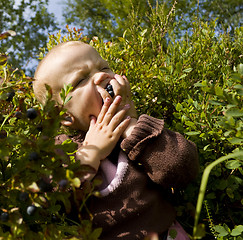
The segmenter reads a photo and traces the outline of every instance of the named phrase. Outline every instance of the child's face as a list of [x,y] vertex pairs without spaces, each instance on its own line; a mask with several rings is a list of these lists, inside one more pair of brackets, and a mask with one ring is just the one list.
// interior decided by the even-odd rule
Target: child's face
[[48,60],[49,64],[45,67],[45,71],[51,73],[51,86],[54,91],[59,93],[65,84],[70,84],[74,87],[69,95],[73,97],[71,99],[65,106],[73,121],[65,125],[84,131],[88,130],[90,122],[90,117],[93,116],[97,117],[102,107],[103,99],[107,93],[104,89],[110,81],[114,81],[114,74],[110,69],[106,61],[102,59],[96,50],[89,45],[85,44],[76,45],[66,46],[58,51],[55,57]]

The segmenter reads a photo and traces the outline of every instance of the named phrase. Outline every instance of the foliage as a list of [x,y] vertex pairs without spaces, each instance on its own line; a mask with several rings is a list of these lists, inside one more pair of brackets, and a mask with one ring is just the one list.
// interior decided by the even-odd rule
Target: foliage
[[200,19],[206,21],[210,21],[217,18],[218,28],[220,30],[229,28],[232,33],[234,33],[234,28],[240,26],[243,17],[241,0],[214,0],[210,1],[206,0],[182,0],[178,1],[172,0],[165,1],[157,0],[142,0],[138,1],[134,0],[126,0],[122,1],[118,0],[114,1],[115,0],[68,0],[66,3],[66,8],[64,12],[64,16],[67,23],[83,28],[87,33],[89,37],[96,36],[110,40],[114,37],[121,37],[124,31],[132,26],[133,26],[133,19],[136,19],[136,24],[146,28],[150,28],[150,21],[147,19],[153,16],[153,10],[158,6],[164,5],[165,14],[168,14],[172,5],[176,4],[176,15],[175,17],[180,26],[176,30],[178,36],[182,36],[182,30],[188,30],[191,26],[191,22],[196,19]]
[[51,32],[56,29],[56,24],[54,18],[54,16],[47,11],[48,0],[35,0],[29,1],[25,0],[21,1],[9,0],[5,0],[0,2],[0,28],[2,32],[10,29],[16,32],[18,34],[13,38],[8,38],[7,40],[1,41],[1,52],[9,52],[9,61],[15,68],[19,68],[23,70],[28,70],[29,74],[34,70],[28,67],[28,62],[36,58],[36,56],[39,51],[39,47],[45,46],[48,36],[48,32]]
[[[193,32],[187,33],[179,42],[175,37],[170,29],[174,9],[173,7],[168,15],[163,14],[163,5],[153,10],[156,17],[149,18],[151,28],[143,28],[136,25],[125,32],[123,36],[112,42],[104,42],[95,36],[90,42],[109,63],[112,69],[117,73],[126,75],[131,83],[133,98],[139,114],[145,113],[160,118],[165,118],[167,126],[174,130],[179,131],[197,144],[200,158],[201,175],[207,165],[212,168],[202,181],[203,186],[206,191],[207,211],[202,211],[199,228],[196,221],[196,230],[193,237],[200,240],[205,234],[204,228],[219,239],[233,239],[242,234],[240,222],[243,214],[239,211],[242,207],[242,101],[242,28],[235,29],[235,37],[231,38],[227,33],[216,35],[216,23],[193,22]],[[196,214],[192,202],[196,205],[199,183],[194,183],[189,186],[176,202],[178,211],[178,217],[184,225],[188,232],[192,232],[192,226],[195,219],[190,216]],[[79,31],[69,29],[69,37],[50,36],[48,48],[69,39],[71,33],[82,41],[87,42],[88,38],[83,38],[79,35]],[[205,195],[201,195],[198,204],[202,204]],[[210,238],[210,233],[206,234],[206,240]],[[169,41],[165,41],[165,36],[169,37]],[[217,164],[223,160],[227,163]],[[201,210],[197,211],[197,219]],[[227,235],[222,229],[227,229]],[[206,222],[208,217],[210,225]]]
[[[175,32],[182,27],[177,21],[177,4],[169,8],[163,4],[157,4],[146,17],[147,24],[142,24],[136,14],[130,16],[130,25],[121,37],[114,38],[111,43],[94,36],[91,41],[82,35],[81,29],[67,29],[67,35],[63,36],[60,31],[57,35],[50,35],[46,50],[43,48],[39,56],[40,60],[53,46],[59,43],[71,40],[77,40],[88,42],[95,47],[108,62],[113,70],[119,74],[126,75],[130,82],[133,94],[133,98],[139,114],[145,113],[158,118],[164,118],[167,127],[183,134],[197,144],[200,163],[200,175],[195,183],[190,184],[184,192],[176,190],[172,199],[176,206],[179,220],[193,239],[231,239],[242,240],[242,187],[243,183],[242,178],[242,95],[243,91],[242,82],[243,75],[242,68],[242,42],[243,31],[242,27],[234,28],[234,36],[224,32],[217,32],[217,21],[203,22],[199,18],[191,22],[187,31],[183,33],[180,40]],[[2,117],[1,130],[2,136],[0,140],[4,144],[0,156],[2,165],[1,178],[4,193],[1,198],[1,207],[3,212],[9,214],[9,219],[1,222],[6,235],[10,232],[15,234],[33,234],[46,237],[51,234],[63,237],[63,232],[69,231],[70,236],[75,233],[84,234],[84,226],[89,225],[88,231],[92,231],[91,222],[81,222],[81,225],[76,224],[70,228],[65,220],[65,215],[61,216],[61,224],[38,221],[45,231],[34,233],[30,228],[26,219],[20,216],[18,210],[24,206],[15,199],[18,193],[26,190],[32,202],[37,206],[41,206],[41,216],[49,216],[54,213],[59,216],[56,198],[59,192],[58,181],[67,178],[74,192],[79,183],[76,177],[76,166],[70,154],[74,151],[75,147],[70,141],[62,145],[55,145],[52,139],[61,131],[58,124],[61,119],[62,111],[50,112],[53,105],[51,100],[45,108],[37,104],[29,87],[27,79],[22,72],[12,70],[6,62],[6,57],[3,53],[0,58],[2,79],[1,88],[1,113]],[[52,184],[57,192],[32,192],[31,184],[38,181],[44,175],[53,176]],[[33,108],[38,109],[38,116],[32,120],[25,117],[18,119],[14,114],[16,107],[25,115],[26,109]],[[36,153],[44,151],[44,155],[37,162],[29,161],[30,146],[34,146]],[[51,132],[37,129],[40,122],[46,126],[54,125]],[[61,192],[65,197],[64,205],[69,205],[69,192]],[[57,164],[61,161],[68,163],[66,168]],[[94,230],[94,239],[98,238],[99,230]],[[67,85],[62,93],[63,98],[68,91]],[[23,165],[28,170],[26,174],[22,173]],[[59,148],[64,151],[64,155],[59,156]],[[42,138],[48,136],[48,148],[46,142]],[[14,90],[15,95],[11,94],[10,88]],[[201,207],[205,199],[205,209]],[[6,214],[1,218],[6,220]]]
[[[241,239],[242,199],[242,138],[242,89],[242,28],[236,28],[234,39],[227,33],[216,34],[216,22],[206,23],[198,21],[191,24],[193,31],[187,32],[182,39],[178,40],[170,29],[171,24],[160,28],[165,30],[156,32],[160,23],[164,23],[167,18],[157,12],[163,9],[157,9],[154,13],[158,18],[150,18],[151,28],[138,27],[133,29],[132,27],[121,37],[116,41],[104,43],[95,37],[91,42],[109,63],[114,70],[120,74],[125,74],[131,82],[134,100],[139,114],[146,113],[155,117],[164,118],[168,127],[180,132],[196,143],[198,148],[201,168],[201,174],[210,163],[214,163],[212,171],[202,181],[207,190],[205,196],[215,224],[212,234],[219,239]],[[196,197],[198,193],[198,182],[189,186],[178,203],[178,214],[190,233],[190,226],[194,220],[189,217],[194,212],[190,202],[196,203]],[[208,228],[207,214],[204,210],[200,219],[200,225]],[[206,230],[194,233],[194,239],[202,238]],[[221,232],[222,226],[227,229],[227,234]],[[210,238],[210,233],[206,233],[206,239]],[[164,36],[168,37],[169,41],[165,42]],[[221,163],[222,158],[225,162]]]
[[[21,71],[13,68],[7,63],[7,54],[1,54],[0,60],[0,165],[0,239],[70,239],[80,239],[80,237],[87,239],[97,239],[101,231],[100,229],[93,230],[91,221],[82,219],[80,214],[80,219],[79,223],[70,220],[68,214],[73,206],[77,205],[78,198],[78,194],[82,194],[82,206],[85,207],[85,201],[93,192],[93,185],[85,181],[85,176],[93,171],[86,167],[80,167],[79,163],[75,162],[73,154],[76,149],[76,144],[66,140],[63,144],[55,144],[55,136],[64,131],[60,127],[60,122],[65,111],[63,106],[57,106],[51,99],[51,89],[47,88],[47,99],[49,99],[46,105],[42,106],[37,103],[34,97],[31,86],[32,79],[28,77]],[[67,94],[70,90],[70,86],[65,86],[62,92],[61,97],[64,103],[68,101]],[[1,39],[8,37],[11,32],[1,33]]]

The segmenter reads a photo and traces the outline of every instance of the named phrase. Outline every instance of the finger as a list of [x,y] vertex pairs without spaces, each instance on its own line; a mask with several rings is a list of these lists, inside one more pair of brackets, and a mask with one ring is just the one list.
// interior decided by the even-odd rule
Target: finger
[[111,125],[112,129],[115,129],[121,122],[124,118],[127,112],[130,108],[130,104],[126,104],[122,109],[117,112],[111,120],[110,123],[110,127]]
[[124,79],[121,75],[115,74],[114,77],[119,83],[120,85],[124,86],[126,83],[125,84],[126,80],[127,79]]
[[130,122],[131,118],[129,115],[127,118],[123,120],[120,124],[117,124],[119,125],[115,128],[114,133],[115,134],[120,138],[122,134],[126,129],[128,126]]
[[107,97],[104,101],[104,103],[99,114],[97,118],[97,122],[100,123],[102,122],[104,118],[107,113],[108,110],[110,106],[112,101],[110,97]]
[[91,116],[90,119],[90,127],[94,126],[96,122],[96,117],[95,116]]
[[112,79],[110,82],[111,86],[112,85],[114,93],[115,96],[119,95],[123,95],[120,93],[122,93],[121,89],[121,85],[120,84],[116,79]]
[[108,110],[105,114],[103,118],[103,122],[107,125],[109,124],[114,115],[115,115],[118,108],[120,104],[122,99],[121,96],[117,95],[119,96],[116,96],[112,103],[108,109]]
[[108,92],[103,88],[101,86],[97,86],[97,90],[101,96],[104,103],[105,101],[105,99],[108,98],[112,99]]

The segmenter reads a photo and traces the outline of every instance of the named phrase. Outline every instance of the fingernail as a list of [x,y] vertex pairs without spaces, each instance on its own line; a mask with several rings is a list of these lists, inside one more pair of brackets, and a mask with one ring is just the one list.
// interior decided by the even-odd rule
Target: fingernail
[[122,97],[119,95],[118,94],[115,98],[115,99],[120,100]]
[[107,102],[111,101],[110,100],[110,98],[108,97],[104,100]]
[[127,116],[126,119],[128,119],[128,120],[132,118],[129,116]]

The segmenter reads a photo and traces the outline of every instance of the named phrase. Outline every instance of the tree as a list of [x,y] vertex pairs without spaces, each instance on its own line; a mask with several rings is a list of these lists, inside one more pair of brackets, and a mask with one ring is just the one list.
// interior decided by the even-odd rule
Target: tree
[[12,30],[16,32],[16,36],[11,39],[1,41],[1,52],[8,52],[10,58],[9,61],[13,66],[22,69],[27,69],[31,74],[33,71],[27,67],[28,62],[33,58],[35,59],[40,47],[42,47],[46,44],[48,33],[53,31],[56,27],[53,14],[48,13],[47,8],[48,0],[35,0],[31,1],[25,0],[20,1],[10,0],[5,0],[0,2],[0,28],[2,32],[8,30]]
[[225,29],[229,27],[239,26],[243,18],[242,11],[242,5],[240,0],[225,0],[221,1],[217,0],[210,1],[204,0],[191,0],[193,1],[185,0],[176,1],[174,0],[169,0],[164,3],[164,1],[157,0],[143,0],[139,1],[133,0],[123,0],[125,1],[118,0],[114,1],[106,0],[68,0],[66,4],[67,8],[64,15],[68,24],[72,23],[85,29],[89,36],[100,36],[98,37],[109,39],[114,36],[122,36],[123,32],[132,25],[132,16],[135,15],[139,20],[140,25],[143,26],[149,25],[148,16],[151,16],[152,12],[158,5],[164,4],[165,15],[169,12],[174,3],[176,3],[176,14],[175,18],[178,23],[180,23],[180,30],[178,33],[180,36],[182,28],[187,29],[191,26],[191,22],[194,21],[194,17],[200,17],[200,19],[206,21],[218,18],[218,26]]
[[[85,29],[89,36],[100,36],[98,37],[109,39],[114,36],[122,36],[125,29],[129,28],[130,24],[130,15],[134,14],[139,17],[146,18],[145,14],[151,3],[151,6],[154,6],[156,1],[154,0],[149,2],[146,0],[137,1],[135,0],[125,0],[123,1],[119,0],[115,1],[103,0],[68,0],[66,4],[67,6],[64,16],[68,24],[73,23]],[[147,21],[143,21],[143,23]]]

